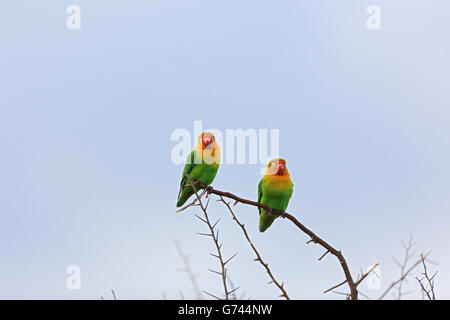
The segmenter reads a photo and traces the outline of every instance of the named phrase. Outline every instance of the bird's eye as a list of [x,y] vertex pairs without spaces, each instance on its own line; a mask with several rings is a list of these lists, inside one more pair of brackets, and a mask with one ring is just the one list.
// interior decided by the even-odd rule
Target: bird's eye
[[213,135],[211,138],[211,141],[214,141],[215,139],[215,137]]
[[275,163],[271,163],[271,166],[274,167],[275,165]]

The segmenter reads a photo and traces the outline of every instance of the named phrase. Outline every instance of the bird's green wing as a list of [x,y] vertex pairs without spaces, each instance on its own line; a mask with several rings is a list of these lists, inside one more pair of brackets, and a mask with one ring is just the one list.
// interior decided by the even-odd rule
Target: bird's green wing
[[187,177],[185,174],[186,171],[188,175],[189,174],[190,174],[195,166],[195,150],[194,150],[188,155],[182,174],[182,178],[180,184],[180,188],[179,192],[178,197],[179,198],[182,191],[185,185],[186,185]]
[[[261,203],[262,195],[262,178],[258,185],[258,203]],[[259,214],[261,214],[261,210],[259,209],[262,209],[258,207]]]

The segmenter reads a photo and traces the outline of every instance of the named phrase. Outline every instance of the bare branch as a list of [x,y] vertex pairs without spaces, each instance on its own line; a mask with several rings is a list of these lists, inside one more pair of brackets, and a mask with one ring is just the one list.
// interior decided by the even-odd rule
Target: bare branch
[[[403,277],[408,263],[412,255],[411,251],[414,244],[413,241],[412,236],[410,236],[408,243],[409,244],[405,244],[402,240],[402,245],[405,251],[405,253],[403,263],[399,263],[394,257],[393,259],[400,268],[401,270],[401,275],[400,275],[404,280],[407,278]],[[398,283],[398,292],[397,299],[400,300],[402,296],[402,294],[403,280]]]
[[[422,292],[426,294],[429,300],[436,300],[436,298],[434,288],[434,279],[438,271],[435,272],[431,277],[429,276],[425,259],[423,255],[421,255],[421,261],[423,266],[424,272],[421,274],[425,277],[421,279],[420,280],[417,276],[416,278],[421,286]],[[428,289],[426,287],[422,282],[425,279],[427,281]]]
[[280,296],[286,298],[284,299],[290,300],[290,299],[286,291],[283,286],[283,283],[281,284],[275,279],[267,263],[264,262],[255,246],[253,244],[245,228],[244,224],[243,224],[239,221],[231,208],[230,204],[224,200],[222,196],[220,196],[220,200],[226,205],[229,210],[230,214],[232,215],[233,219],[239,226],[242,230],[247,240],[257,257],[255,260],[256,261],[260,262],[266,270],[266,271],[271,279],[271,283],[273,283],[280,289],[282,293]]
[[[207,193],[215,194],[222,197],[226,197],[235,200],[235,204],[238,202],[245,204],[250,205],[257,207],[262,208],[269,211],[274,214],[282,216],[284,218],[286,218],[296,225],[299,229],[308,235],[311,239],[306,243],[315,243],[320,245],[328,251],[337,258],[340,264],[343,271],[350,290],[350,298],[354,300],[358,300],[358,291],[349,269],[346,261],[340,250],[338,250],[333,247],[324,240],[318,236],[299,221],[295,217],[288,213],[283,211],[271,208],[269,206],[250,200],[239,197],[231,193],[218,190],[215,189],[210,186],[203,185],[198,182],[198,186],[202,188],[208,188]],[[229,204],[224,201],[224,203]]]
[[422,259],[426,259],[427,257],[431,252],[430,250],[428,253],[424,254],[421,255],[421,259],[414,263],[410,268],[403,272],[399,279],[391,283],[391,284],[380,297],[379,300],[383,299],[387,294],[393,288],[398,284],[405,280],[405,279],[409,273],[419,265],[422,261]]
[[[197,181],[193,181],[185,170],[184,173],[188,180],[190,185],[196,196],[199,205],[203,212],[204,216],[203,222],[208,226],[210,233],[209,234],[212,238],[217,251],[217,257],[220,263],[221,268],[221,272],[217,272],[221,277],[224,290],[224,296],[225,300],[229,300],[229,291],[227,287],[227,278],[225,265],[222,254],[221,249],[222,245],[219,242],[218,237],[219,233],[218,229],[215,234],[214,227],[216,226],[217,222],[213,226],[210,221],[206,208],[203,204],[201,197],[205,194],[209,194],[210,187],[205,186],[201,186]],[[196,188],[196,184],[197,184],[204,189],[200,195],[198,193]],[[213,297],[217,298],[217,297],[205,291],[204,292]]]

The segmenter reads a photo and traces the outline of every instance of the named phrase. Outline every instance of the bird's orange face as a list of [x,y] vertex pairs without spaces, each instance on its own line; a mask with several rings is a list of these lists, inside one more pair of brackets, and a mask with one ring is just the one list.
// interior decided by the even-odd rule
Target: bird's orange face
[[270,175],[277,175],[282,176],[287,174],[286,160],[279,158],[277,159],[272,159],[268,164],[267,168],[266,173]]
[[213,134],[209,132],[204,132],[198,136],[198,143],[201,143],[202,147],[202,151],[203,150],[206,148],[213,148],[213,147],[215,143],[215,138]]

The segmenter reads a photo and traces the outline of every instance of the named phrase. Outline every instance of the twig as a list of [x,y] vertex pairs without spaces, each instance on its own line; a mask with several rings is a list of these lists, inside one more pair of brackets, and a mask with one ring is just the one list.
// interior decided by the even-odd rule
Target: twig
[[430,291],[426,289],[422,282],[423,279],[419,279],[417,276],[416,279],[419,283],[421,287],[422,293],[422,301],[424,298],[424,294],[426,294],[429,300],[433,300],[431,296],[430,295]]
[[262,259],[260,254],[252,242],[245,228],[244,224],[243,224],[239,221],[231,208],[230,204],[224,200],[222,196],[218,196],[220,197],[220,201],[224,203],[228,209],[234,221],[238,224],[252,249],[256,255],[256,257],[254,260],[259,262],[265,269],[271,279],[270,283],[274,283],[280,290],[282,293],[279,297],[283,297],[287,300],[291,300],[290,299],[284,287],[284,283],[280,283],[276,280],[271,271],[268,265],[268,263],[265,263]]
[[355,283],[357,287],[371,272],[373,272],[379,265],[379,263],[377,263],[371,268],[370,269],[370,270],[363,274],[361,276]]
[[[424,270],[423,274],[424,278],[420,279],[417,276],[416,278],[420,285],[421,286],[422,292],[426,294],[429,300],[436,300],[436,298],[434,288],[434,279],[438,271],[436,271],[431,278],[428,274],[425,258],[421,254],[421,260]],[[428,289],[424,286],[422,282],[425,278],[426,279],[428,284]]]
[[212,297],[218,300],[223,300],[221,298],[214,295],[208,292],[203,290],[203,292]]
[[[404,259],[402,264],[400,264],[394,257],[393,259],[395,263],[399,266],[401,271],[401,275],[399,276],[403,277],[407,265],[413,254],[411,253],[410,252],[414,244],[412,238],[412,236],[410,236],[407,246],[402,241],[402,245],[405,251],[405,254]],[[398,285],[398,291],[397,298],[399,301],[404,293],[402,292],[403,286],[403,281],[400,281]]]
[[229,283],[231,289],[230,293],[232,300],[238,300],[238,298],[236,294],[236,292],[239,288],[240,287],[235,287],[235,286],[230,277],[228,275],[228,279],[227,279]]
[[347,280],[345,280],[340,283],[324,291],[324,293],[326,293],[335,289],[341,286],[346,283],[347,283]]
[[327,254],[329,253],[328,249],[322,256],[318,258],[318,261],[321,261],[326,255]]

